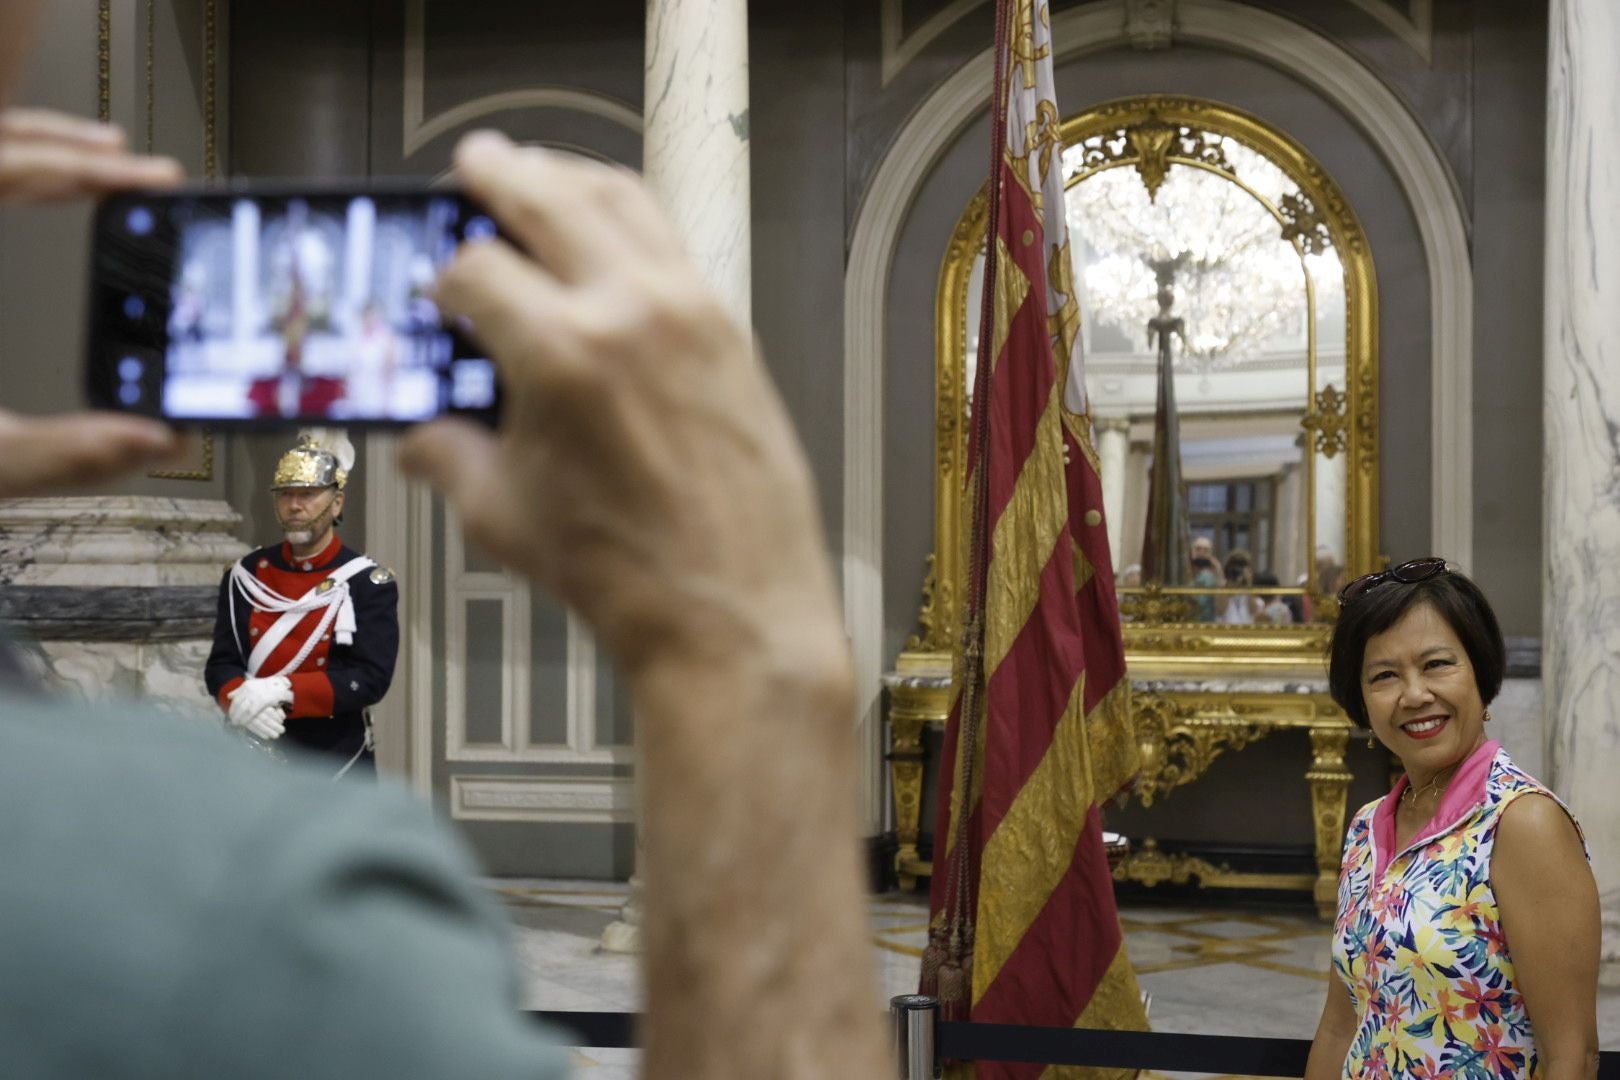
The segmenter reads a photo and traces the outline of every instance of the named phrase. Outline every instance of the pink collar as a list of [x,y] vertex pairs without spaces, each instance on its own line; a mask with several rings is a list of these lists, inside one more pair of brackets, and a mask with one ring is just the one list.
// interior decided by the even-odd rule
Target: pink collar
[[[1483,801],[1491,767],[1500,748],[1499,741],[1492,739],[1485,742],[1466,759],[1453,776],[1432,818],[1415,835],[1414,844],[1443,833],[1459,821]],[[1409,786],[1409,779],[1404,774],[1375,810],[1372,824],[1376,859],[1374,881],[1381,881],[1385,871],[1395,856],[1395,819],[1401,796]]]

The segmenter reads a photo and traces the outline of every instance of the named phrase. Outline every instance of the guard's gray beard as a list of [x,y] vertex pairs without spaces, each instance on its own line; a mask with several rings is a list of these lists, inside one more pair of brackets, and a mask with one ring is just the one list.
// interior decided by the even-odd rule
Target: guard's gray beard
[[[312,520],[305,528],[297,530],[288,530],[283,525],[284,537],[287,543],[295,547],[309,544],[326,528],[331,519],[330,515],[336,500],[334,496],[325,509]],[[278,525],[282,524],[278,514]]]

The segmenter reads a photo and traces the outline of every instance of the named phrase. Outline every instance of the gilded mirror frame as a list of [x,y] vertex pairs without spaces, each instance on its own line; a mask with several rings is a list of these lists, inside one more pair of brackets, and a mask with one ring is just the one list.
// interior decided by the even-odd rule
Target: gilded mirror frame
[[[1276,208],[1284,240],[1309,246],[1312,237],[1325,232],[1340,260],[1346,280],[1345,389],[1311,386],[1300,427],[1313,454],[1345,453],[1345,568],[1352,577],[1378,567],[1378,368],[1376,279],[1364,232],[1347,200],[1324,168],[1294,139],[1251,114],[1211,100],[1155,94],[1109,101],[1073,116],[1060,125],[1065,149],[1108,134],[1068,184],[1106,168],[1134,167],[1147,181],[1176,164],[1220,172],[1219,151],[1199,134],[1227,137],[1270,160],[1297,186],[1301,197]],[[986,233],[988,190],[982,186],[959,220],[944,254],[936,298],[935,453],[936,516],[934,553],[930,555],[917,634],[907,644],[908,653],[954,654],[959,644],[966,561],[963,487],[966,458],[965,372],[970,277]],[[1183,621],[1191,605],[1184,594],[1205,591],[1149,585],[1121,596],[1132,617],[1123,627],[1128,660],[1136,672],[1191,673],[1245,669],[1320,673],[1337,601],[1317,592],[1314,580],[1306,586],[1326,622],[1287,626],[1214,624]],[[1315,504],[1315,483],[1308,490],[1307,514]]]

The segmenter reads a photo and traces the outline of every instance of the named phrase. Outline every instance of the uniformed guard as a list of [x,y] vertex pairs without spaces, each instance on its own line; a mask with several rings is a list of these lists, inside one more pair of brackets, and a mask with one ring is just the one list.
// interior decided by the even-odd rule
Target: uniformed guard
[[342,544],[334,530],[341,517],[354,450],[345,437],[317,430],[303,432],[299,443],[279,460],[271,487],[276,517],[284,535],[284,542],[254,551],[229,567],[221,584],[213,647],[206,666],[205,683],[233,724],[261,740],[281,739],[306,749],[335,755],[335,775],[375,770],[369,710],[389,688],[398,650],[397,587],[392,572]]

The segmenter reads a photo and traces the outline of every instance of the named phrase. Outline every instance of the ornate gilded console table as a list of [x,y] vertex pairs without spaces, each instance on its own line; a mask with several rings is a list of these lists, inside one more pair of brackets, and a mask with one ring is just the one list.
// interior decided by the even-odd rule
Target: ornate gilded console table
[[[1310,891],[1324,919],[1333,916],[1351,773],[1345,768],[1345,752],[1352,725],[1328,696],[1324,679],[1288,679],[1133,678],[1132,719],[1142,755],[1142,773],[1132,796],[1146,806],[1201,777],[1222,753],[1239,750],[1277,731],[1304,730],[1309,736],[1312,758],[1303,776],[1311,793],[1316,874],[1242,873],[1191,856],[1161,852],[1152,838],[1115,867],[1115,878],[1149,885],[1197,880],[1201,887],[1267,888]],[[949,654],[905,653],[898,669],[884,677],[891,694],[889,757],[898,845],[895,866],[902,888],[910,889],[933,868],[919,853],[925,752],[922,741],[926,726],[944,724],[953,698]]]
[[894,864],[901,888],[910,891],[916,887],[918,877],[932,875],[932,861],[921,859],[918,846],[926,759],[922,733],[930,725],[944,726],[953,700],[952,657],[948,653],[911,651],[901,655],[896,670],[886,674],[883,680],[890,693],[890,728],[888,753],[898,846]]

